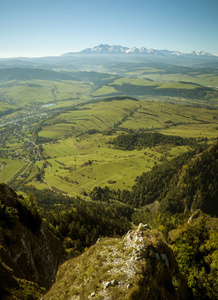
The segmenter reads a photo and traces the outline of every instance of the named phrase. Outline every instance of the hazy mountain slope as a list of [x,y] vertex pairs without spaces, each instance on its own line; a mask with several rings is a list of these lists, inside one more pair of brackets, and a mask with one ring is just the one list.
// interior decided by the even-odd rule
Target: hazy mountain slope
[[174,65],[189,66],[204,66],[208,67],[208,63],[212,69],[217,69],[218,56],[213,54],[202,51],[193,51],[190,53],[184,53],[177,51],[165,50],[167,49],[160,50],[142,47],[141,48],[133,47],[131,48],[118,45],[105,45],[101,44],[92,48],[88,48],[78,52],[71,52],[65,53],[59,56],[41,57],[31,58],[25,57],[0,59],[0,66],[7,67],[17,66],[18,67],[42,67],[46,69],[51,69],[54,67],[61,66],[65,68],[73,68],[76,70],[81,70],[81,67],[96,70],[96,66],[100,66],[122,62],[138,62],[142,63],[147,62],[160,62]]
[[48,80],[54,81],[61,80],[78,80],[74,75],[66,73],[58,72],[54,72],[54,71],[37,68],[6,68],[4,69],[0,69],[0,82],[5,82],[15,80],[33,80],[31,79]]

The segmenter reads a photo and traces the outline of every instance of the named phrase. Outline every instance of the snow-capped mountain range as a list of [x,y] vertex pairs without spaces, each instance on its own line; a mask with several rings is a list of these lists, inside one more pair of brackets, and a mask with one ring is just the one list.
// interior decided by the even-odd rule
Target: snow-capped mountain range
[[[193,51],[190,53],[183,53],[178,51],[162,50],[157,50],[149,48],[142,47],[140,48],[132,47],[134,48],[124,47],[120,45],[113,45],[101,44],[98,46],[96,46],[92,48],[87,48],[78,53],[85,54],[123,54],[128,55],[126,54],[139,55],[146,55],[165,56],[163,55],[170,56],[184,56],[207,57],[211,57],[218,56],[217,54],[212,54],[207,52],[201,51]],[[75,54],[75,52],[70,52],[63,55],[71,55]]]

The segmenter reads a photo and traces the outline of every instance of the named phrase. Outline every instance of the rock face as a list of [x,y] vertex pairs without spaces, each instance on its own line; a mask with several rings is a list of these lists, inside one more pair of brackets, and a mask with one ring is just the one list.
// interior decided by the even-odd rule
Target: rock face
[[34,216],[31,217],[31,213],[27,210],[21,210],[22,205],[19,203],[18,198],[15,192],[7,186],[3,184],[0,184],[1,202],[8,207],[15,207],[20,209],[20,213],[26,213],[25,220],[23,214],[21,217],[22,223],[19,218],[11,229],[7,224],[0,220],[0,259],[5,265],[12,269],[16,277],[37,283],[40,286],[48,289],[52,284],[59,266],[66,258],[66,254],[61,243],[45,226],[42,221],[37,223],[37,227],[30,229],[23,223],[29,223],[34,221]]
[[35,235],[27,228],[19,222],[17,222],[16,226],[9,231],[0,230],[0,256],[3,262],[13,270],[16,277],[23,278],[36,283],[42,287],[49,288],[53,282],[59,265],[63,262],[65,253],[60,241],[50,233],[46,227],[42,224],[39,232]]
[[147,226],[140,224],[137,231],[130,231],[121,239],[103,239],[79,257],[68,261],[60,267],[55,283],[50,290],[44,297],[44,299],[75,299],[79,300],[86,299],[104,299],[108,300],[119,299],[188,299],[189,295],[186,281],[179,271],[177,264],[172,251],[164,242],[160,234],[156,231],[152,230]]

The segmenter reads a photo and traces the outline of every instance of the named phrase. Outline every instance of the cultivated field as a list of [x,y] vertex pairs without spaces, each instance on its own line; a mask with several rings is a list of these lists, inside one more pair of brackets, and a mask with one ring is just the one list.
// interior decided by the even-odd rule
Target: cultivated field
[[[19,189],[23,185],[33,185],[40,189],[47,188],[70,195],[88,198],[87,194],[96,186],[103,187],[107,185],[115,189],[130,189],[134,182],[136,177],[150,170],[155,165],[172,158],[191,149],[191,145],[176,146],[171,144],[129,151],[118,149],[111,143],[117,136],[139,132],[158,132],[162,134],[193,138],[202,143],[212,143],[218,137],[218,76],[216,71],[164,65],[151,66],[140,64],[100,65],[94,67],[99,72],[94,72],[91,66],[83,66],[83,71],[79,72],[69,68],[55,68],[51,71],[38,69],[31,69],[24,75],[22,69],[15,69],[20,78],[7,81],[1,76],[0,92],[0,181],[14,183]],[[9,77],[13,75],[10,71],[6,71]]]
[[[81,106],[75,111],[60,114],[56,117],[42,123],[42,129],[39,133],[39,137],[48,138],[47,142],[42,145],[44,149],[43,153],[48,164],[45,170],[45,182],[37,183],[33,183],[37,188],[56,187],[70,195],[82,195],[89,192],[95,186],[111,186],[115,189],[119,189],[130,188],[134,183],[135,178],[143,172],[147,172],[156,164],[166,159],[170,159],[175,156],[188,150],[190,146],[176,146],[171,145],[139,150],[127,151],[116,149],[110,143],[115,137],[130,130],[145,130],[186,137],[205,138],[212,142],[217,136],[217,127],[218,111],[173,104],[144,101],[126,100],[102,101]],[[40,162],[36,164],[40,167]],[[113,128],[115,131],[110,132]]]

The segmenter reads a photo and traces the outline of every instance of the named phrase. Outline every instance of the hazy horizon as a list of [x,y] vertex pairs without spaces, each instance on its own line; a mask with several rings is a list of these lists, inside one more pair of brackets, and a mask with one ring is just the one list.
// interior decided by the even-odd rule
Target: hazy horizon
[[143,47],[161,50],[165,49],[187,53],[197,50],[218,54],[218,44],[216,38],[218,27],[218,20],[217,16],[218,6],[218,0],[184,1],[180,3],[169,0],[164,1],[159,0],[149,1],[145,0],[127,1],[119,0],[107,2],[96,0],[90,1],[86,0],[78,1],[63,0],[31,1],[24,0],[18,1],[13,0],[5,1],[0,0],[2,15],[0,22],[2,30],[1,35],[0,58],[58,56],[68,52],[79,52],[87,48],[91,48],[100,44],[119,45],[138,48]]

